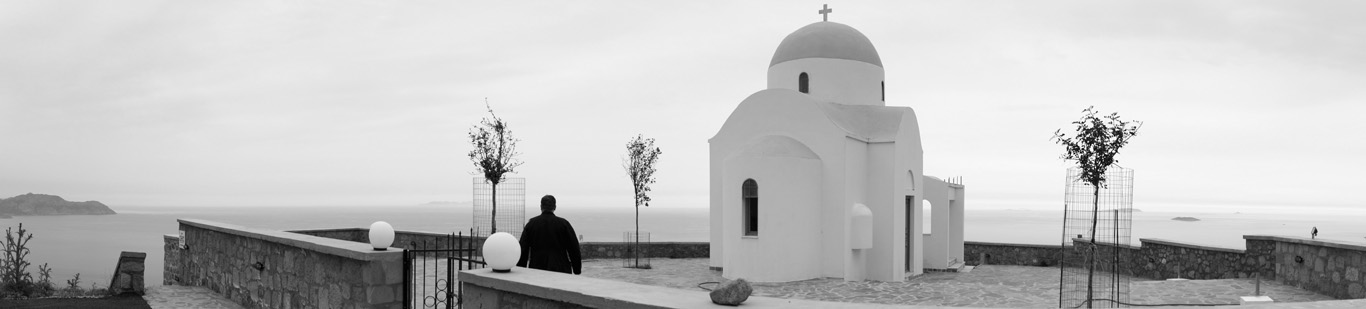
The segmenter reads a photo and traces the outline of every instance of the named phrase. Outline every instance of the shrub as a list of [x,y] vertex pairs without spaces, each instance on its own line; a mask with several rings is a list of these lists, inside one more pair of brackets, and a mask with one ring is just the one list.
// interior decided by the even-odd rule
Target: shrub
[[50,295],[53,289],[49,281],[51,269],[45,264],[40,267],[40,282],[34,282],[31,273],[27,272],[27,267],[32,264],[26,260],[30,251],[27,246],[34,236],[26,231],[20,222],[17,234],[10,228],[6,228],[6,234],[3,243],[3,256],[0,256],[0,297],[8,298],[21,297],[38,297]]
[[72,290],[79,289],[80,277],[80,273],[76,273],[73,277],[73,279],[71,279],[67,280],[68,287],[66,288]]

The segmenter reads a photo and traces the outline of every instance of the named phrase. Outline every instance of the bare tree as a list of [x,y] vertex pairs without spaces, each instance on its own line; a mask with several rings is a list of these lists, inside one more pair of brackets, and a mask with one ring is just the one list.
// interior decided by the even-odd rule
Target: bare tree
[[1093,206],[1090,239],[1091,244],[1089,253],[1087,297],[1086,303],[1088,308],[1092,308],[1093,294],[1092,282],[1094,277],[1096,246],[1096,226],[1098,219],[1099,190],[1106,185],[1106,170],[1119,161],[1114,158],[1136,133],[1143,123],[1139,121],[1123,121],[1117,113],[1102,117],[1097,117],[1097,113],[1092,106],[1083,110],[1083,116],[1078,120],[1071,123],[1076,126],[1074,136],[1069,137],[1058,128],[1051,139],[1065,148],[1065,153],[1060,157],[1065,160],[1075,161],[1081,171],[1080,180],[1089,183],[1093,189]]
[[492,201],[491,226],[490,235],[496,232],[497,185],[503,181],[505,173],[514,173],[515,168],[523,163],[515,158],[518,154],[515,149],[516,143],[521,141],[513,137],[512,132],[504,121],[495,114],[485,98],[486,107],[491,116],[487,118],[483,118],[479,124],[472,127],[469,132],[469,137],[473,148],[468,155],[476,168],[476,172],[482,174],[492,187]]
[[635,245],[636,250],[635,265],[639,268],[639,237],[639,207],[643,205],[648,207],[651,200],[648,194],[651,190],[650,185],[655,183],[654,173],[656,172],[656,165],[659,155],[663,152],[655,146],[653,138],[644,138],[642,134],[627,142],[627,157],[623,159],[623,165],[633,184],[636,214]]

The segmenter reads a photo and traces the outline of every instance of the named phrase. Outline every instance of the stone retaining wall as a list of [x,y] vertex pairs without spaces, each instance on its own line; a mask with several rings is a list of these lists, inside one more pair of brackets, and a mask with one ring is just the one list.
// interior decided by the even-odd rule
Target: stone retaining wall
[[[1061,245],[1036,245],[964,241],[964,259],[966,264],[973,265],[991,264],[996,265],[1052,266],[1057,266],[1062,257]],[[985,257],[986,261],[981,260]]]
[[179,271],[180,251],[178,245],[180,239],[178,235],[168,234],[163,237],[164,244],[163,245],[163,278],[162,285],[172,285],[176,282],[181,282],[179,275]]
[[1247,262],[1251,262],[1255,266],[1250,269],[1252,273],[1258,274],[1261,278],[1272,279],[1276,278],[1276,262],[1275,258],[1276,242],[1269,239],[1255,239],[1244,236],[1246,247],[1245,254],[1248,258]]
[[1275,248],[1269,258],[1275,266],[1274,272],[1276,281],[1341,299],[1350,298],[1366,298],[1366,257],[1366,246],[1358,244],[1295,237],[1248,235],[1243,238],[1250,240],[1269,241],[1274,243]]
[[[650,244],[645,256],[656,258],[708,258],[710,253],[710,244],[706,242],[654,242]],[[426,248],[444,248],[460,245],[449,243],[448,234],[410,231],[396,231],[394,247],[409,249],[413,247],[413,243],[423,244]],[[603,259],[620,258],[627,255],[630,250],[629,244],[618,242],[580,242],[581,255],[585,259]],[[342,229],[322,229],[289,231],[295,233],[356,242],[368,243],[368,228],[344,228]],[[479,248],[482,244],[482,239],[465,236],[458,236],[457,240],[467,242],[467,248]]]
[[[365,307],[397,306],[401,284],[401,250],[369,251],[368,229],[358,228],[296,231],[291,232],[262,231],[198,220],[180,220],[182,230],[187,231],[188,249],[181,249],[178,235],[164,236],[165,266],[164,285],[183,284],[205,286],[249,307],[334,307],[338,305]],[[1141,247],[1100,243],[1098,250],[1122,250],[1120,265],[1135,276],[1156,279],[1181,278],[1198,279],[1246,278],[1256,275],[1338,298],[1366,298],[1366,245],[1292,237],[1247,235],[1247,250],[1212,247],[1159,239],[1140,239]],[[1070,246],[964,242],[965,262],[971,265],[989,264],[1010,265],[1057,266]],[[413,243],[424,243],[437,248],[465,245],[477,248],[482,239],[461,236],[451,242],[446,234],[400,231],[396,235],[395,247],[411,247]],[[706,242],[652,242],[649,256],[656,258],[708,258],[710,247]],[[615,242],[583,242],[580,249],[585,259],[622,258],[629,250],[628,244]]]
[[1214,279],[1247,278],[1256,272],[1255,259],[1249,259],[1243,250],[1198,245],[1158,239],[1141,239],[1142,247],[1129,267],[1139,272],[1135,275],[1156,279],[1182,278],[1191,279]]
[[142,252],[136,252],[122,251],[116,265],[115,271],[108,290],[110,295],[116,295],[124,293],[135,293],[139,295],[145,294],[144,274],[146,253]]
[[374,251],[368,244],[279,231],[255,229],[209,221],[181,219],[179,228],[185,234],[186,248],[178,247],[179,236],[167,235],[164,239],[167,252],[165,283],[169,285],[188,285],[205,287],[249,308],[400,308],[402,298],[402,250]]
[[[656,258],[710,258],[710,244],[706,242],[654,242],[649,244],[645,256]],[[580,249],[584,259],[602,259],[621,258],[628,255],[631,247],[629,243],[613,242],[585,242],[580,244]]]
[[[1351,298],[1366,298],[1366,246],[1329,240],[1318,240],[1295,237],[1249,235],[1245,236],[1247,250],[1215,247],[1157,239],[1140,239],[1141,247],[1098,243],[1097,250],[1120,250],[1120,268],[1127,270],[1130,275],[1153,279],[1185,278],[1190,279],[1217,279],[1261,277],[1342,299]],[[987,258],[986,264],[1045,266],[1056,266],[1061,259],[1061,249],[1072,250],[1072,246],[1007,244],[1001,243],[965,242],[965,261],[971,265],[978,265],[982,256]],[[1098,262],[1108,263],[1108,255],[1102,255]]]

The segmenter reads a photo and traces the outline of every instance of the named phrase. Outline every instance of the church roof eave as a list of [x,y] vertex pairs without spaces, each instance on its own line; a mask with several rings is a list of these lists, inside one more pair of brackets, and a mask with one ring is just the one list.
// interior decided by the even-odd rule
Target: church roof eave
[[903,115],[909,108],[903,107],[872,106],[860,105],[846,105],[830,102],[816,103],[832,123],[846,132],[848,136],[867,143],[886,142],[895,142],[898,138]]

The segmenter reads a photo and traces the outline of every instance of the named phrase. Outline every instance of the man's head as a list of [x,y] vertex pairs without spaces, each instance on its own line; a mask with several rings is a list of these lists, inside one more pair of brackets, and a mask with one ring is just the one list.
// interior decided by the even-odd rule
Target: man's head
[[541,211],[552,211],[556,210],[556,201],[554,195],[544,195],[541,200]]

